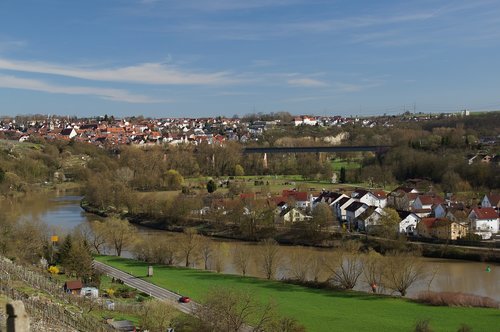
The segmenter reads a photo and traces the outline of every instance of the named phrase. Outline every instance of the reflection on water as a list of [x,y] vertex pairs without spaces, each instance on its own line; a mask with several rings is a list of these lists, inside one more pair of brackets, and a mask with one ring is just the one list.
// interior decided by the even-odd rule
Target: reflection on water
[[[437,271],[435,276],[429,285],[429,279],[414,286],[409,291],[409,296],[415,296],[418,292],[429,289],[433,291],[454,291],[474,294],[482,296],[488,296],[500,301],[500,264],[426,258],[422,258],[428,271]],[[84,213],[79,204],[81,197],[77,193],[66,193],[47,195],[32,195],[23,199],[22,202],[14,203],[10,201],[0,201],[1,209],[22,220],[39,220],[45,222],[56,232],[67,233],[80,224],[100,218],[96,216]],[[281,246],[282,266],[277,272],[277,278],[289,277],[291,265],[289,261],[290,257],[310,257],[319,256],[328,257],[332,250],[306,247]],[[221,248],[225,273],[237,273],[232,263],[232,255],[237,245],[249,247],[251,253],[256,253],[256,244],[234,241],[230,241],[214,239],[213,241],[221,244]],[[249,262],[248,275],[263,277],[255,258],[250,258]],[[138,228],[143,234],[156,234],[160,232],[169,237],[171,241],[179,241],[179,234]],[[361,279],[357,289],[368,290],[368,286],[364,285]],[[196,263],[196,267],[203,268],[203,263],[200,257]],[[324,271],[318,280],[325,280],[329,275]],[[491,266],[491,272],[486,271],[487,266]],[[126,256],[132,255],[127,251]]]

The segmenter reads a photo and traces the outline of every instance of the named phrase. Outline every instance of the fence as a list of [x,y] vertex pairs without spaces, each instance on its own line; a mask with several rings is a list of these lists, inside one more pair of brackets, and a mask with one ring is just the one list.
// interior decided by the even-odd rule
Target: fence
[[[30,316],[51,325],[58,326],[64,325],[79,331],[105,332],[114,330],[109,326],[85,313],[94,310],[101,310],[106,309],[104,301],[68,294],[63,292],[63,285],[42,274],[23,266],[18,265],[0,256],[0,292],[13,300],[21,300],[24,304]],[[17,290],[12,287],[12,281],[19,280],[24,282],[34,288],[49,294],[59,301],[54,301],[44,296],[30,296]],[[128,313],[136,313],[141,309],[139,305],[116,303],[115,310]]]

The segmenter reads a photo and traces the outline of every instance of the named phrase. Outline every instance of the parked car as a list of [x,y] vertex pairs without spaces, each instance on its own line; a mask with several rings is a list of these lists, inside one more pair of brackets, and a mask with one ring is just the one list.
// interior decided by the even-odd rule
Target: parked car
[[181,296],[183,297],[180,297],[178,301],[181,303],[188,303],[192,300],[190,298],[186,296]]

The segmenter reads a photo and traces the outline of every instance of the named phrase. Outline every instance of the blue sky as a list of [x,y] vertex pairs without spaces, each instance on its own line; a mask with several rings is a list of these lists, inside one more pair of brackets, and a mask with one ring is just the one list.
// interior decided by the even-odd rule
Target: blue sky
[[210,116],[285,111],[295,114],[352,115],[398,114],[416,108],[417,112],[451,112],[466,108],[472,110],[500,109],[500,2],[476,0],[363,1],[323,0],[95,0],[78,1],[58,0],[1,0],[0,5],[0,114],[8,115],[40,113],[84,116],[108,114],[119,116],[143,115],[157,117]]

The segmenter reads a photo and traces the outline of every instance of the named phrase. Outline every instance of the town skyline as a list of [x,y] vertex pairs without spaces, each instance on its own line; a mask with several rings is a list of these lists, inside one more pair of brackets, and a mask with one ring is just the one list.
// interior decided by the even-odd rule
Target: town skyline
[[353,4],[346,1],[262,0],[249,2],[220,0],[208,2],[196,0],[178,2],[165,0],[109,1],[89,1],[77,4],[56,0],[40,2],[28,0],[0,4],[0,115],[42,114],[90,116],[109,114],[117,116],[174,117],[241,116],[251,113],[287,112],[294,114],[360,116],[400,114],[404,112],[447,113],[463,110],[478,111],[498,109],[500,104],[495,87],[499,85],[498,64],[500,6],[493,1],[427,1],[417,3],[384,1],[375,3],[364,1]]

